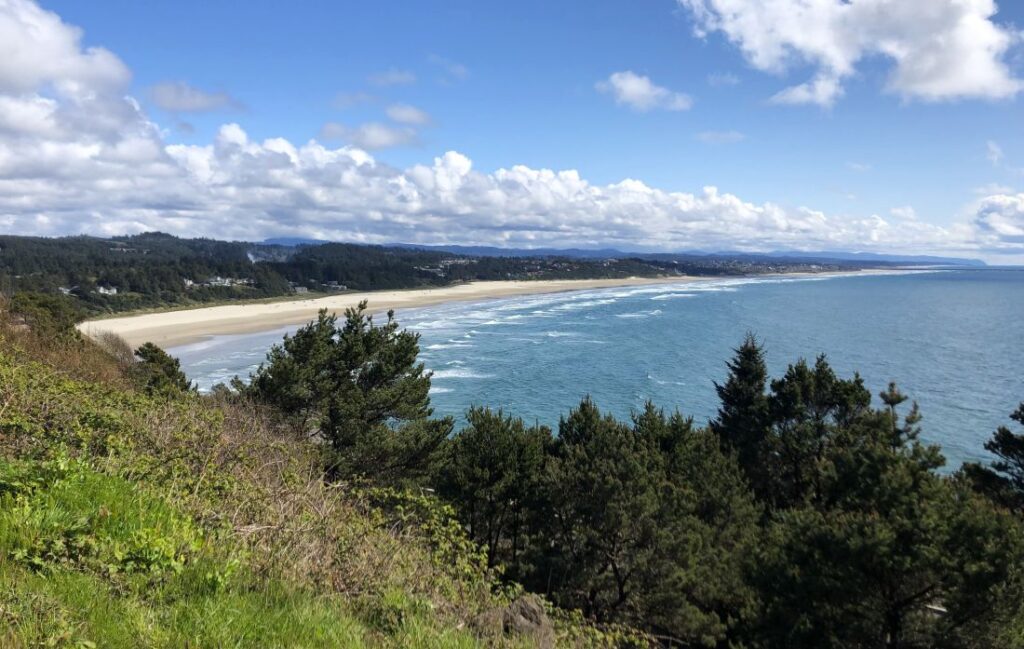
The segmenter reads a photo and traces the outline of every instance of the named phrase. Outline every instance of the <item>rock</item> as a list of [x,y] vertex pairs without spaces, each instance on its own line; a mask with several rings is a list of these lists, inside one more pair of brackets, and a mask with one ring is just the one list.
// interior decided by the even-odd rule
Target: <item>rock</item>
[[545,611],[542,600],[536,595],[528,594],[515,599],[502,613],[502,627],[505,634],[522,636],[530,638],[537,647],[549,648],[554,646],[554,628]]

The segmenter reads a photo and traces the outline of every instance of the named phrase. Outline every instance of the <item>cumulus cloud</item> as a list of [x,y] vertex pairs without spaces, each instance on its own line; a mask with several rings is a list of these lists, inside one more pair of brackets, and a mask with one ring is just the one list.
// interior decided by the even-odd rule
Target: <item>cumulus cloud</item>
[[599,92],[611,94],[618,104],[628,106],[638,111],[645,112],[654,109],[661,109],[673,111],[688,110],[692,105],[692,100],[688,95],[670,90],[655,84],[647,76],[639,75],[632,71],[627,70],[613,73],[605,80],[600,81],[594,86]]
[[742,133],[734,130],[726,131],[703,131],[698,133],[695,137],[700,141],[709,144],[728,144],[737,143],[744,140],[746,136]]
[[373,85],[385,87],[385,86],[406,85],[413,84],[416,80],[416,76],[413,72],[406,70],[394,68],[390,69],[370,75],[367,80]]
[[393,104],[387,108],[385,112],[390,119],[398,123],[421,126],[430,124],[432,121],[430,115],[421,109],[407,104]]
[[403,146],[416,143],[418,139],[416,131],[408,127],[394,126],[377,122],[368,122],[355,127],[350,127],[334,122],[328,122],[321,130],[321,137],[325,139],[337,139],[346,141],[358,147],[369,150],[375,150]]
[[240,124],[225,124],[208,144],[169,143],[169,131],[156,126],[134,100],[125,97],[129,80],[127,68],[110,52],[81,48],[78,31],[29,2],[0,0],[0,49],[14,37],[26,51],[46,51],[58,58],[27,57],[13,74],[0,56],[0,228],[9,233],[44,235],[79,233],[110,235],[156,229],[184,236],[251,239],[285,235],[367,242],[459,243],[526,246],[616,245],[624,248],[849,249],[923,251],[976,249],[980,242],[999,250],[1022,249],[1021,195],[983,197],[971,222],[947,229],[917,219],[829,214],[806,207],[752,202],[710,185],[693,191],[668,191],[632,178],[609,184],[592,184],[576,171],[513,166],[492,171],[477,170],[468,156],[451,150],[427,163],[398,169],[383,163],[366,150],[412,137],[404,126],[330,126],[324,134],[350,143],[334,147],[315,140],[297,144],[281,138],[253,140]]
[[1013,97],[1024,88],[1024,83],[1012,73],[1005,60],[1008,50],[1021,41],[1020,33],[993,20],[997,10],[994,0],[773,0],[676,0],[694,14],[698,36],[720,31],[741,50],[748,61],[757,69],[780,74],[791,67],[809,65],[816,69],[810,80],[782,90],[772,98],[776,103],[832,105],[843,93],[843,81],[855,73],[859,64],[868,57],[881,54],[893,63],[886,89],[903,97],[931,101],[967,98],[1000,99]]
[[241,104],[225,92],[207,92],[194,87],[183,81],[175,81],[157,84],[150,89],[149,95],[151,100],[157,107],[170,112],[206,112],[228,108],[238,108]]
[[53,84],[57,92],[66,97],[81,98],[94,89],[105,90],[123,87],[130,78],[130,71],[116,56],[104,48],[94,47],[83,49],[80,44],[81,32],[78,28],[65,24],[56,14],[44,10],[30,0],[3,0],[0,4],[0,93],[31,93],[48,84]]
[[978,202],[975,214],[975,222],[987,239],[990,246],[1019,253],[1024,242],[1024,193],[1016,194],[999,194],[985,197]]

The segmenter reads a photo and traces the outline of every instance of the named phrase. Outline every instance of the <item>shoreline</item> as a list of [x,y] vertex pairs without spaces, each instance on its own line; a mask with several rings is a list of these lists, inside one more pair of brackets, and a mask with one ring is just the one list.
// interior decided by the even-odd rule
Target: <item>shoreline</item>
[[[134,348],[146,342],[152,342],[164,348],[174,347],[206,341],[216,336],[257,333],[305,323],[315,318],[321,308],[338,314],[364,300],[368,301],[370,314],[381,314],[393,309],[419,308],[454,302],[480,302],[501,298],[607,288],[667,284],[681,284],[728,279],[720,276],[680,276],[654,278],[640,277],[580,280],[528,280],[482,281],[437,288],[353,292],[324,297],[191,308],[88,320],[76,326],[84,335],[95,338],[104,333],[112,333],[122,337]],[[788,273],[742,276],[735,277],[809,277],[853,276],[892,272],[887,269],[865,269],[850,272]]]
[[204,341],[219,335],[256,333],[293,325],[300,325],[315,319],[319,310],[324,308],[339,314],[365,300],[369,303],[368,311],[375,315],[394,309],[417,308],[455,302],[470,302],[528,295],[631,286],[682,283],[707,280],[716,278],[684,276],[655,278],[633,277],[625,278],[580,280],[530,280],[484,281],[434,288],[353,292],[317,298],[191,308],[87,320],[76,326],[86,336],[94,338],[104,333],[112,333],[122,337],[134,348],[146,342],[152,342],[164,348],[180,346]]

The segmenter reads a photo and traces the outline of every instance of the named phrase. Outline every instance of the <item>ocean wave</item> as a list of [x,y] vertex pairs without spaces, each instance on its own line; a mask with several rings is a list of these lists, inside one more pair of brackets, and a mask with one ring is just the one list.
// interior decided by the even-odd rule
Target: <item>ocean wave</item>
[[471,348],[475,346],[473,344],[460,341],[451,341],[444,343],[436,343],[428,345],[423,348],[426,350],[440,350],[462,348]]
[[450,369],[434,370],[432,377],[434,379],[480,379],[491,378],[493,375],[481,374],[469,368],[454,368]]
[[574,301],[563,303],[552,308],[552,310],[559,311],[567,311],[578,310],[615,303],[618,300],[611,298],[605,299],[598,299]]
[[662,310],[658,309],[649,310],[631,313],[620,314],[616,314],[616,318],[631,319],[635,319],[646,318],[662,314]]
[[693,293],[666,293],[653,296],[649,299],[657,301],[673,299],[686,298],[691,298],[697,296]]

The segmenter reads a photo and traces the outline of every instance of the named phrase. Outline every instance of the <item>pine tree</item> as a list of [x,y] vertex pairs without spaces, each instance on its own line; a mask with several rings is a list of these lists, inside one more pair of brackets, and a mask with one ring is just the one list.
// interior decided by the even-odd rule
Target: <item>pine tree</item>
[[136,350],[135,354],[139,359],[138,363],[131,369],[131,373],[147,393],[162,395],[172,395],[193,390],[193,386],[181,369],[179,360],[166,353],[163,349],[151,342],[147,342]]
[[[964,466],[964,472],[979,491],[987,495],[997,503],[1024,515],[1024,433],[1015,434],[1007,426],[1000,426],[985,444],[985,448],[998,458],[987,467],[979,464],[969,464]],[[1015,421],[1024,426],[1024,401],[1010,417]]]
[[840,430],[851,425],[864,415],[870,403],[870,394],[858,375],[851,380],[839,379],[829,365],[824,355],[820,355],[812,368],[802,359],[790,366],[783,377],[772,382],[768,405],[770,425],[769,437],[765,445],[770,451],[765,455],[764,468],[767,474],[767,492],[772,503],[779,508],[791,507],[820,498],[822,480],[828,471],[828,452]]
[[520,574],[519,563],[522,554],[530,542],[531,512],[535,510],[542,484],[547,452],[552,440],[550,429],[542,426],[527,427],[521,419],[485,408],[471,408],[466,415],[468,426],[457,433],[446,446],[438,482],[438,492],[453,503],[472,540],[487,548],[488,566],[493,567],[500,563],[508,569],[508,575],[515,579]]
[[895,404],[888,404],[886,409],[863,415],[853,426],[838,429],[826,451],[828,471],[822,474],[820,497],[813,502],[778,511],[768,526],[762,552],[753,559],[751,568],[766,603],[759,628],[752,634],[762,646],[791,648],[868,647],[902,648],[944,646],[957,647],[993,647],[1000,612],[1024,550],[1019,524],[970,493],[961,485],[934,472],[944,463],[938,449],[904,437],[894,446],[892,432],[909,426],[896,417]]
[[401,329],[390,311],[385,324],[377,327],[366,313],[366,301],[346,311],[344,324],[338,325],[336,316],[321,311],[317,319],[271,350],[267,361],[257,369],[246,392],[257,400],[275,406],[323,439],[332,451],[327,467],[331,474],[341,476],[362,476],[385,482],[422,478],[454,425],[451,418],[433,419],[429,401],[430,375],[417,360],[419,335]]
[[735,350],[733,359],[727,363],[729,375],[724,384],[714,383],[720,402],[717,418],[710,423],[710,429],[718,438],[723,449],[736,454],[741,468],[757,494],[763,494],[766,487],[766,476],[764,472],[765,444],[768,433],[768,402],[766,394],[767,372],[763,347],[752,333],[748,333],[741,345]]

